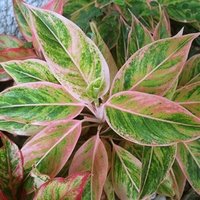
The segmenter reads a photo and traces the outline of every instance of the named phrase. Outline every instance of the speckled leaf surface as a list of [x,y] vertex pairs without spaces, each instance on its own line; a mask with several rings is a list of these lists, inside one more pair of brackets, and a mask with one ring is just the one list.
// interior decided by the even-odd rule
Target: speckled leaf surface
[[200,81],[200,54],[198,54],[196,55],[191,57],[186,63],[180,76],[179,81],[179,87]]
[[107,200],[115,200],[115,194],[112,182],[112,176],[111,172],[110,172],[107,177],[106,180],[105,184],[104,185],[104,191],[106,194]]
[[200,139],[197,140],[192,142],[186,143],[182,143],[178,144],[178,153],[177,158],[180,165],[186,177],[190,184],[197,193],[200,194]]
[[106,150],[103,143],[98,136],[94,136],[88,140],[79,148],[74,157],[70,166],[69,173],[70,174],[81,172],[89,171],[92,175],[90,181],[90,185],[87,190],[91,192],[87,192],[83,195],[83,199],[100,200],[104,185],[106,180],[108,169],[108,158]]
[[167,173],[170,169],[174,161],[176,154],[176,145],[172,146],[160,147],[145,147],[143,152],[142,165],[141,179],[140,192],[140,199],[144,199],[151,196],[154,192],[155,193],[158,188],[160,184],[165,178]]
[[117,145],[114,145],[114,150],[112,170],[112,176],[113,184],[115,192],[120,199],[132,200],[136,200],[138,198],[138,194],[140,185],[141,165],[141,162],[130,153],[121,147]]
[[81,111],[83,109],[83,105],[76,100],[61,86],[56,84],[45,82],[37,82],[33,83],[27,83],[12,87],[8,89],[3,91],[0,95],[0,119],[9,120],[25,123],[31,123],[37,125],[46,125],[53,121],[56,121],[64,119],[71,119],[78,115]]
[[101,9],[96,7],[95,4],[95,0],[67,0],[66,5],[65,3],[63,15],[74,22],[75,23],[85,32],[89,31],[89,23],[94,19],[102,15],[102,13]]
[[28,141],[23,147],[21,151],[24,158],[24,167],[26,175],[25,183],[24,184],[24,188],[27,193],[31,192],[33,189],[34,182],[30,172],[33,166],[36,167],[39,172],[47,175],[51,178],[54,178],[59,172],[65,164],[69,158],[79,138],[81,131],[81,121],[72,120],[73,121],[54,123],[47,127]]
[[171,18],[177,21],[184,22],[184,23],[186,22],[190,23],[195,22],[200,20],[199,12],[200,8],[200,1],[198,0],[192,0],[189,2],[186,0],[161,0],[157,1],[162,4],[161,5],[165,6],[170,17]]
[[165,145],[181,141],[185,141],[193,139],[199,137],[200,129],[200,119],[196,117],[191,113],[177,103],[171,101],[162,97],[154,95],[131,91],[125,91],[112,96],[105,104],[105,109],[106,119],[112,129],[118,134],[122,137],[128,140],[139,144],[146,145]]
[[97,27],[95,23],[91,21],[90,26],[93,34],[92,39],[95,43],[99,49],[102,53],[108,65],[110,73],[110,81],[114,81],[113,80],[118,70],[117,66],[113,57],[108,47],[101,36]]
[[9,75],[18,83],[27,83],[32,82],[45,81],[54,83],[58,83],[58,82],[50,70],[49,67],[46,62],[42,61],[43,60],[31,59],[27,59],[29,60],[19,61],[16,60],[3,63],[0,64]]
[[0,130],[9,132],[10,133],[16,135],[31,136],[41,131],[44,127],[44,126],[37,125],[33,125],[28,123],[24,123],[20,122],[10,121],[6,119],[1,119],[0,122]]
[[174,101],[178,102],[179,104],[187,109],[191,112],[198,117],[200,117],[200,81],[198,82],[196,82],[189,85],[187,85],[179,89],[175,92],[174,97],[173,96]]
[[144,47],[139,50],[133,55],[129,59],[117,74],[114,81],[112,85],[112,93],[116,93],[120,91],[129,90],[135,90],[148,93],[164,96],[173,86],[179,75],[187,58],[188,53],[192,42],[194,38],[198,37],[198,34],[191,34],[183,36],[170,38],[159,40]]
[[82,198],[82,194],[85,186],[89,178],[89,173],[78,173],[65,178],[67,179],[61,178],[56,178],[48,182],[41,186],[39,190],[36,195],[35,194],[34,200],[45,200],[49,199],[58,200],[81,200]]
[[149,44],[154,41],[152,36],[151,35],[151,34],[145,26],[133,15],[132,18],[132,22],[130,31],[128,37],[128,53],[127,51],[128,58],[133,55],[136,51],[148,44]]
[[16,200],[16,196],[18,188],[23,178],[23,161],[21,153],[16,144],[15,144],[4,135],[0,131],[0,141],[1,141],[3,145],[0,149],[0,191],[1,191],[6,195],[9,200]]
[[83,33],[79,27],[72,22],[58,14],[48,11],[37,9],[31,7],[30,9],[32,18],[34,33],[36,36],[36,38],[40,44],[40,47],[48,63],[56,77],[62,85],[70,90],[77,98],[82,99],[86,101],[94,101],[103,96],[108,91],[109,85],[109,70],[106,62],[101,53],[93,42]]

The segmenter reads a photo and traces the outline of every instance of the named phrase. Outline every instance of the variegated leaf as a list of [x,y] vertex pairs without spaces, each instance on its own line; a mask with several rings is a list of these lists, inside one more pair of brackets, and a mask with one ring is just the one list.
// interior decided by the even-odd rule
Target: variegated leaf
[[82,99],[86,101],[95,101],[99,98],[106,94],[109,88],[109,72],[107,64],[105,60],[100,52],[94,43],[87,37],[85,35],[77,25],[62,16],[52,12],[40,9],[33,8],[29,8],[32,17],[34,33],[37,39],[41,46],[42,51],[51,69],[56,77],[62,85],[70,90],[77,98]]
[[13,5],[15,16],[16,19],[19,27],[20,31],[26,40],[30,42],[32,41],[32,34],[29,26],[30,24],[30,19],[27,8],[24,6],[23,1],[24,0],[13,0]]
[[23,178],[23,159],[21,153],[16,144],[15,144],[4,135],[0,131],[0,141],[1,141],[3,145],[0,149],[0,191],[1,191],[6,195],[9,200],[16,200],[16,197],[17,191],[20,185]]
[[179,87],[200,81],[200,54],[198,54],[194,56],[189,59],[186,63],[180,76],[179,81]]
[[176,155],[176,145],[172,146],[160,147],[145,147],[144,149],[142,161],[141,183],[140,188],[140,199],[144,199],[150,197],[154,193],[155,193],[158,188],[160,184],[164,179],[172,166],[173,163]]
[[95,23],[93,22],[91,22],[90,25],[93,35],[93,37],[92,38],[95,43],[98,47],[102,53],[107,62],[109,68],[110,74],[110,81],[112,82],[118,70],[117,66],[113,57],[109,49],[103,40],[101,36]]
[[113,174],[109,173],[106,179],[106,181],[104,187],[104,191],[106,194],[107,200],[115,200],[115,195],[113,186],[112,181],[112,175]]
[[136,51],[148,44],[152,43],[154,41],[152,36],[151,35],[151,34],[145,26],[133,15],[132,16],[132,22],[130,31],[128,37],[128,47],[127,51],[128,58],[133,55]]
[[10,133],[16,135],[31,136],[41,131],[44,127],[44,126],[37,125],[33,125],[28,123],[24,123],[20,122],[10,121],[6,119],[0,119],[0,130],[9,132]]
[[115,192],[120,199],[133,200],[134,200],[138,199],[138,195],[140,184],[141,166],[141,162],[130,153],[121,147],[117,145],[114,145],[114,150],[112,170],[112,176],[113,184]]
[[118,68],[122,68],[120,67],[124,64],[128,57],[127,54],[127,43],[128,35],[130,28],[128,24],[126,23],[122,17],[120,17],[119,24],[120,25],[119,28],[120,29],[119,36],[116,46],[116,58],[115,58]]
[[88,189],[90,192],[89,194],[88,192],[83,195],[83,199],[85,199],[100,200],[104,185],[106,180],[108,169],[108,159],[106,150],[103,143],[100,139],[98,135],[94,136],[88,140],[79,148],[74,157],[70,166],[69,173],[70,174],[87,171],[91,172],[92,176],[91,175],[90,185]]
[[68,200],[77,200],[82,199],[82,194],[84,190],[85,186],[88,181],[89,177],[89,173],[76,173],[78,174],[74,174],[66,178],[56,178],[42,185],[37,193],[34,198],[34,200],[43,200],[48,199],[59,200],[63,199]]
[[50,0],[47,4],[42,7],[44,9],[51,10],[57,13],[62,14],[63,12],[63,10],[64,4],[66,0]]
[[173,178],[171,174],[172,173],[167,173],[166,177],[165,178],[159,186],[157,192],[159,194],[163,196],[166,196],[172,198],[176,195],[175,194],[174,183]]
[[100,8],[97,8],[95,5],[95,0],[67,0],[65,5],[63,15],[74,22],[75,23],[85,32],[88,32],[89,30],[89,23],[94,19],[95,19],[103,14]]
[[45,61],[34,59],[29,59],[31,60],[18,61],[16,60],[3,63],[0,63],[0,64],[9,75],[18,83],[25,83],[41,81],[45,81],[49,82],[58,83],[58,82],[50,70],[49,67]]
[[181,199],[182,195],[183,194],[186,183],[186,178],[181,169],[177,161],[176,159],[173,165],[171,170],[171,174],[173,178],[173,188],[175,192],[177,199]]
[[16,48],[21,47],[23,46],[23,42],[17,38],[13,36],[0,34],[0,51],[5,49],[8,48]]
[[112,87],[112,93],[116,93],[120,91],[129,90],[135,90],[148,93],[161,95],[164,96],[174,85],[180,73],[187,58],[188,53],[192,42],[199,34],[190,34],[183,36],[164,39],[157,41],[146,46],[139,50],[132,56],[129,59],[117,74],[114,80]]
[[186,0],[158,0],[159,4],[160,2],[162,6],[165,6],[169,15],[173,20],[185,23],[189,23],[196,22],[200,20],[199,12],[200,6],[200,1],[198,0],[192,0],[189,2]]
[[189,85],[187,85],[179,89],[175,92],[174,97],[173,96],[174,101],[178,102],[179,104],[187,109],[191,112],[198,117],[200,117],[200,81],[198,82],[196,82]]
[[0,119],[25,123],[31,123],[37,125],[46,125],[53,121],[65,119],[72,119],[80,113],[83,108],[83,104],[80,103],[69,94],[67,90],[66,90],[61,86],[56,84],[45,82],[37,82],[33,83],[27,83],[12,87],[8,89],[3,91],[0,95]]
[[178,152],[177,159],[187,179],[195,191],[199,194],[200,194],[200,139],[197,140],[192,142],[184,143],[182,143],[178,144]]
[[105,104],[105,109],[106,119],[112,129],[122,137],[128,140],[139,144],[146,145],[165,145],[175,143],[181,141],[185,141],[197,138],[200,136],[200,119],[194,116],[194,115],[178,104],[162,97],[154,95],[131,91],[125,91],[112,96]]
[[81,131],[81,121],[72,120],[74,121],[65,121],[57,123],[53,123],[47,127],[28,141],[23,147],[21,151],[24,158],[24,167],[26,175],[24,186],[26,193],[32,192],[34,188],[34,178],[31,174],[31,170],[33,166],[37,169],[40,173],[48,175],[50,178],[54,178],[59,172],[63,167],[69,158],[79,138]]
[[153,34],[154,39],[156,40],[170,37],[171,35],[171,28],[169,18],[167,12],[165,10],[161,10],[160,19],[157,25],[156,26],[155,30]]

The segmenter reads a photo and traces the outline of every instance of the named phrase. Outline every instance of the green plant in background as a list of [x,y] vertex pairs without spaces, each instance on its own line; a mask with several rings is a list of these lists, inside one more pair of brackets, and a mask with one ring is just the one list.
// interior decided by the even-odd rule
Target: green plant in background
[[[20,150],[4,133],[0,134],[2,146],[0,150],[0,199],[89,199],[95,200],[106,199],[110,200],[119,199],[150,199],[155,193],[167,196],[173,199],[181,199],[187,180],[195,191],[200,194],[200,151],[200,109],[199,54],[188,59],[189,52],[193,41],[198,37],[200,33],[195,33],[183,35],[183,29],[172,37],[170,19],[191,23],[196,29],[199,23],[198,15],[194,11],[188,15],[189,11],[200,5],[194,1],[190,4],[185,1],[104,1],[66,1],[64,8],[64,14],[68,19],[56,13],[61,13],[65,1],[53,1],[44,10],[28,6],[19,0],[14,0],[15,11],[18,22],[25,39],[34,46],[33,57],[22,57],[14,56],[9,59],[2,59],[0,65],[5,76],[12,77],[16,85],[3,91],[0,95],[0,129],[16,135],[29,137]],[[5,44],[0,51],[8,52],[10,41],[6,44],[7,36],[2,36],[2,40]],[[13,39],[12,46],[18,52],[20,41]],[[193,48],[199,48],[194,42]],[[82,27],[84,33],[75,23]]]

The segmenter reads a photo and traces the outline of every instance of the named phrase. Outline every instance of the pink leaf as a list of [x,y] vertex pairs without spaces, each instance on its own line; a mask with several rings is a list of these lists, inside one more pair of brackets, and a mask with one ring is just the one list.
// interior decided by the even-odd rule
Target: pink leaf
[[63,12],[64,0],[50,0],[47,4],[42,7],[44,9],[51,10],[60,14],[64,13]]

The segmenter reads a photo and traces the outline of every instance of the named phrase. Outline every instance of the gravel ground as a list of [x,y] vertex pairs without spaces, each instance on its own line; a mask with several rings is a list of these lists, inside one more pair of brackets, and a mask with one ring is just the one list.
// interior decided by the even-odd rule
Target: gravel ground
[[[12,2],[12,0],[0,0],[0,34],[5,34],[14,35],[18,37],[21,37],[21,35],[18,30],[16,21],[14,17],[13,7]],[[50,0],[27,0],[24,2],[26,2],[32,5],[40,7],[41,6],[48,2]]]

